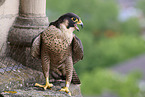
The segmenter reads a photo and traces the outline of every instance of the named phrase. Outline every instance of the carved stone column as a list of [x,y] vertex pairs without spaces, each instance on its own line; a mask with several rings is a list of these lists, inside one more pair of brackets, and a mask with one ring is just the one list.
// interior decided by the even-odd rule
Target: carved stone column
[[[10,42],[10,46],[8,46],[7,52],[9,52],[9,54],[8,55],[12,57],[14,59],[22,63],[22,64],[27,66],[30,67],[32,66],[37,67],[34,61],[30,56],[30,50],[31,42],[34,37],[40,33],[47,27],[49,23],[48,22],[48,17],[46,17],[46,0],[20,0],[19,15],[16,19],[15,22],[11,28],[9,32],[8,39],[9,44]],[[40,69],[42,68],[40,67],[39,67]]]
[[9,33],[8,41],[12,42],[10,43],[12,44],[16,44],[17,41],[17,45],[19,44],[21,45],[30,46],[31,42],[33,37],[45,29],[48,25],[48,17],[46,17],[46,0],[20,0],[20,5],[19,16],[17,17],[15,22]]

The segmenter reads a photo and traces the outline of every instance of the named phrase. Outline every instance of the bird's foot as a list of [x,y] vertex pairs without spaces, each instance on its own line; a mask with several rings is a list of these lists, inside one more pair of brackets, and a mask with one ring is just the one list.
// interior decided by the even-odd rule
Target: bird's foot
[[35,83],[35,86],[43,87],[45,91],[48,87],[50,90],[52,86],[53,88],[53,84],[49,83],[48,83],[45,85],[41,85],[37,83]]
[[60,91],[64,91],[65,92],[70,96],[71,96],[71,94],[68,88],[69,87],[63,87],[63,89],[62,87]]

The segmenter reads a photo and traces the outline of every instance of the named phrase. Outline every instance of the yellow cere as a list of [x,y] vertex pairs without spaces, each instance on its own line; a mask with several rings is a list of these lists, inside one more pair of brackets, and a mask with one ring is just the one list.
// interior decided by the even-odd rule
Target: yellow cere
[[82,22],[80,19],[77,23],[77,24],[81,24]]

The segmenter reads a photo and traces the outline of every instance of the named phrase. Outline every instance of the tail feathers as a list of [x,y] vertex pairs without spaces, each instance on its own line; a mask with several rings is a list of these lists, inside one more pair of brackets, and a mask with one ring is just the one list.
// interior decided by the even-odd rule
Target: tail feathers
[[[73,72],[72,79],[71,83],[76,84],[81,84],[81,83],[77,74],[74,68],[73,67]],[[66,80],[66,76],[64,75],[60,75],[57,73],[53,71],[51,73],[52,78],[54,78],[56,80]]]
[[80,80],[74,68],[73,69],[72,83],[74,84],[81,84]]

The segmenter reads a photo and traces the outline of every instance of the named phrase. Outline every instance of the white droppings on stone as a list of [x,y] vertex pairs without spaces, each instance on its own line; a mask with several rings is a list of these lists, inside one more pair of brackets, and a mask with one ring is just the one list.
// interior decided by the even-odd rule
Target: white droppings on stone
[[25,84],[28,86],[28,83]]
[[24,85],[20,84],[21,87]]
[[7,44],[10,44],[10,42],[7,42]]
[[20,72],[20,70],[16,70],[19,72]]

